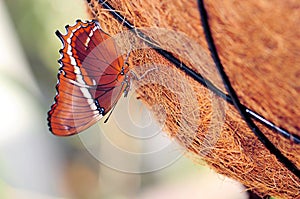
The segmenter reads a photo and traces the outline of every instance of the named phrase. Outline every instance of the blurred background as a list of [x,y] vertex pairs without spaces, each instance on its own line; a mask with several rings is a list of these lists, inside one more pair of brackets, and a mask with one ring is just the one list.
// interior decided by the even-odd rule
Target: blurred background
[[[52,199],[58,198],[91,199],[101,198],[116,199],[139,198],[143,199],[150,198],[175,198],[221,198],[240,199],[247,198],[244,188],[238,183],[216,174],[212,171],[198,163],[194,163],[182,149],[166,137],[155,124],[149,113],[141,103],[132,97],[121,100],[108,124],[104,124],[101,120],[98,125],[79,135],[68,137],[56,137],[49,132],[46,117],[56,92],[57,73],[59,66],[57,62],[60,56],[58,52],[62,45],[54,33],[58,29],[64,34],[64,26],[68,24],[73,25],[76,19],[88,19],[85,13],[86,9],[83,0],[25,0],[0,0],[0,91],[1,95],[0,102],[0,199],[21,199],[25,198]],[[129,158],[119,151],[128,151],[132,154],[141,154],[151,151],[153,156],[146,159],[140,158]],[[138,136],[152,131],[160,132],[146,142]],[[121,126],[125,117],[137,122],[130,126]],[[155,149],[166,148],[166,146],[173,146],[163,153],[156,153]]]

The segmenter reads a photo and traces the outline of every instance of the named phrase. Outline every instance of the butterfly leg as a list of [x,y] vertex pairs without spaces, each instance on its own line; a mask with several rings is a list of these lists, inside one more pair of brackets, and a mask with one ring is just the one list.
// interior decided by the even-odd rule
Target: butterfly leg
[[129,91],[131,87],[131,82],[128,75],[126,75],[126,77],[124,81],[122,83],[124,87],[125,85],[124,92],[124,97],[127,97]]

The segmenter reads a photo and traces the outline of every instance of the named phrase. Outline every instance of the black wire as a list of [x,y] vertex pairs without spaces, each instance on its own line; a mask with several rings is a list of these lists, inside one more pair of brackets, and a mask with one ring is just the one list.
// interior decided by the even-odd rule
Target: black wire
[[[188,75],[200,83],[204,86],[212,91],[217,95],[225,100],[231,104],[234,104],[230,96],[224,93],[216,87],[208,80],[203,77],[198,73],[192,70],[183,63],[182,63],[175,57],[169,52],[162,49],[155,45],[153,45],[154,41],[145,35],[144,33],[137,29],[129,22],[108,3],[102,0],[98,0],[99,3],[113,15],[113,17],[123,24],[126,27],[133,32],[139,35],[149,46],[153,48],[159,53],[171,62],[177,67],[184,71]],[[285,137],[288,138],[297,144],[300,144],[300,136],[290,133],[286,130],[277,126],[273,123],[265,119],[264,117],[242,105],[246,111],[248,115],[268,128],[275,131],[279,133]]]
[[[169,52],[162,49],[157,46],[154,41],[142,32],[136,28],[108,3],[104,0],[98,0],[98,1],[104,9],[107,9],[113,17],[119,21],[122,25],[126,27],[131,31],[135,33],[145,41],[147,45],[155,50],[164,57],[172,63],[178,68],[185,72],[188,75],[204,86],[212,91],[217,95],[225,100],[231,104],[235,104],[234,103],[231,96],[224,93],[216,87],[208,80],[203,77],[198,73],[194,71],[187,66],[175,57]],[[300,137],[296,135],[290,133],[286,130],[277,126],[271,122],[267,120],[262,116],[255,112],[249,109],[245,106],[239,103],[241,110],[243,110],[247,118],[254,124],[252,120],[248,116],[250,116],[270,129],[278,132],[285,137],[290,138],[294,143],[299,144],[300,142]],[[276,155],[279,151],[279,156],[283,156],[279,161],[287,161],[290,166],[286,168],[291,170],[295,175],[299,177],[299,171],[286,157],[282,155],[280,151],[259,131],[263,136],[263,137],[267,139],[267,143],[269,143],[276,149],[273,151],[269,151],[272,153],[278,158],[274,153],[275,150]],[[261,139],[257,134],[256,136],[261,140]],[[259,130],[255,125],[255,129]],[[261,142],[264,144],[265,146],[265,142]],[[282,164],[286,165],[285,163]]]
[[198,3],[200,14],[202,24],[211,55],[220,74],[223,80],[223,82],[235,106],[238,110],[243,118],[245,120],[249,127],[270,152],[275,155],[277,159],[299,178],[300,178],[300,172],[298,168],[287,158],[281,153],[279,149],[276,148],[260,130],[249,117],[245,108],[240,102],[237,95],[230,82],[225,72],[222,64],[217,52],[208,22],[208,18],[206,10],[204,6],[203,0],[198,0]]

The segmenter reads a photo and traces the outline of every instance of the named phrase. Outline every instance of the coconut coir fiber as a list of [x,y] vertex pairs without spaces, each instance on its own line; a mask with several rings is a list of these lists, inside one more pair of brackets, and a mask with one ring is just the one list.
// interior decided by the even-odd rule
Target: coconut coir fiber
[[[300,198],[300,182],[298,178],[281,164],[262,144],[241,118],[233,106],[216,97],[207,89],[178,69],[153,50],[141,45],[137,48],[132,48],[129,60],[137,74],[142,74],[152,68],[157,68],[153,72],[149,72],[139,81],[135,81],[139,98],[147,104],[157,119],[164,127],[165,132],[175,139],[190,152],[195,160],[202,159],[213,169],[217,172],[239,181],[251,190],[262,196],[267,195],[284,198]],[[300,136],[300,37],[300,3],[296,1],[236,1],[206,0],[205,4],[209,17],[209,22],[219,55],[228,76],[242,103],[246,106],[262,115],[267,119],[291,132]],[[165,49],[173,53],[184,63],[208,79],[225,92],[210,56],[204,36],[196,1],[179,0],[125,1],[116,0],[108,2],[136,27],[141,28]],[[300,169],[300,146],[259,124],[261,130],[281,152]],[[97,18],[104,30],[112,35],[127,30],[94,0],[90,0],[88,4],[88,12],[92,18]],[[134,41],[133,36],[128,38]]]

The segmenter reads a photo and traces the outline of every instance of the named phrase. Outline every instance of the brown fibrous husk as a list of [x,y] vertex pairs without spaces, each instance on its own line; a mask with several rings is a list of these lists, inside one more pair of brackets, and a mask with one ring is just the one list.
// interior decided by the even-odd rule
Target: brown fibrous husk
[[[137,74],[144,75],[139,81],[135,81],[139,98],[148,105],[159,123],[164,124],[164,130],[170,137],[175,139],[191,153],[193,158],[196,162],[200,159],[205,161],[212,169],[219,173],[239,181],[249,189],[261,196],[267,195],[284,198],[298,198],[300,193],[300,180],[271,154],[248,127],[234,107],[223,100],[213,95],[209,90],[187,75],[152,49],[142,46],[130,52],[130,63]],[[300,31],[298,27],[300,23],[300,3],[296,1],[236,1],[206,0],[205,5],[209,18],[209,22],[219,55],[225,70],[242,104],[257,112],[280,127],[300,136],[300,80]],[[163,48],[175,54],[182,62],[211,81],[222,90],[226,92],[212,62],[200,21],[200,17],[196,1],[163,0],[143,1],[138,0],[130,1],[107,1],[136,27],[140,28],[153,38]],[[257,123],[259,128],[282,153],[300,169],[300,146],[278,134]],[[88,3],[88,11],[91,17],[99,20],[103,29],[112,35],[127,30],[110,13],[99,5],[96,0],[92,0]],[[181,34],[169,34],[168,31],[178,32]],[[186,37],[181,35],[186,35],[189,41],[185,41]],[[191,39],[195,44],[188,43]]]

